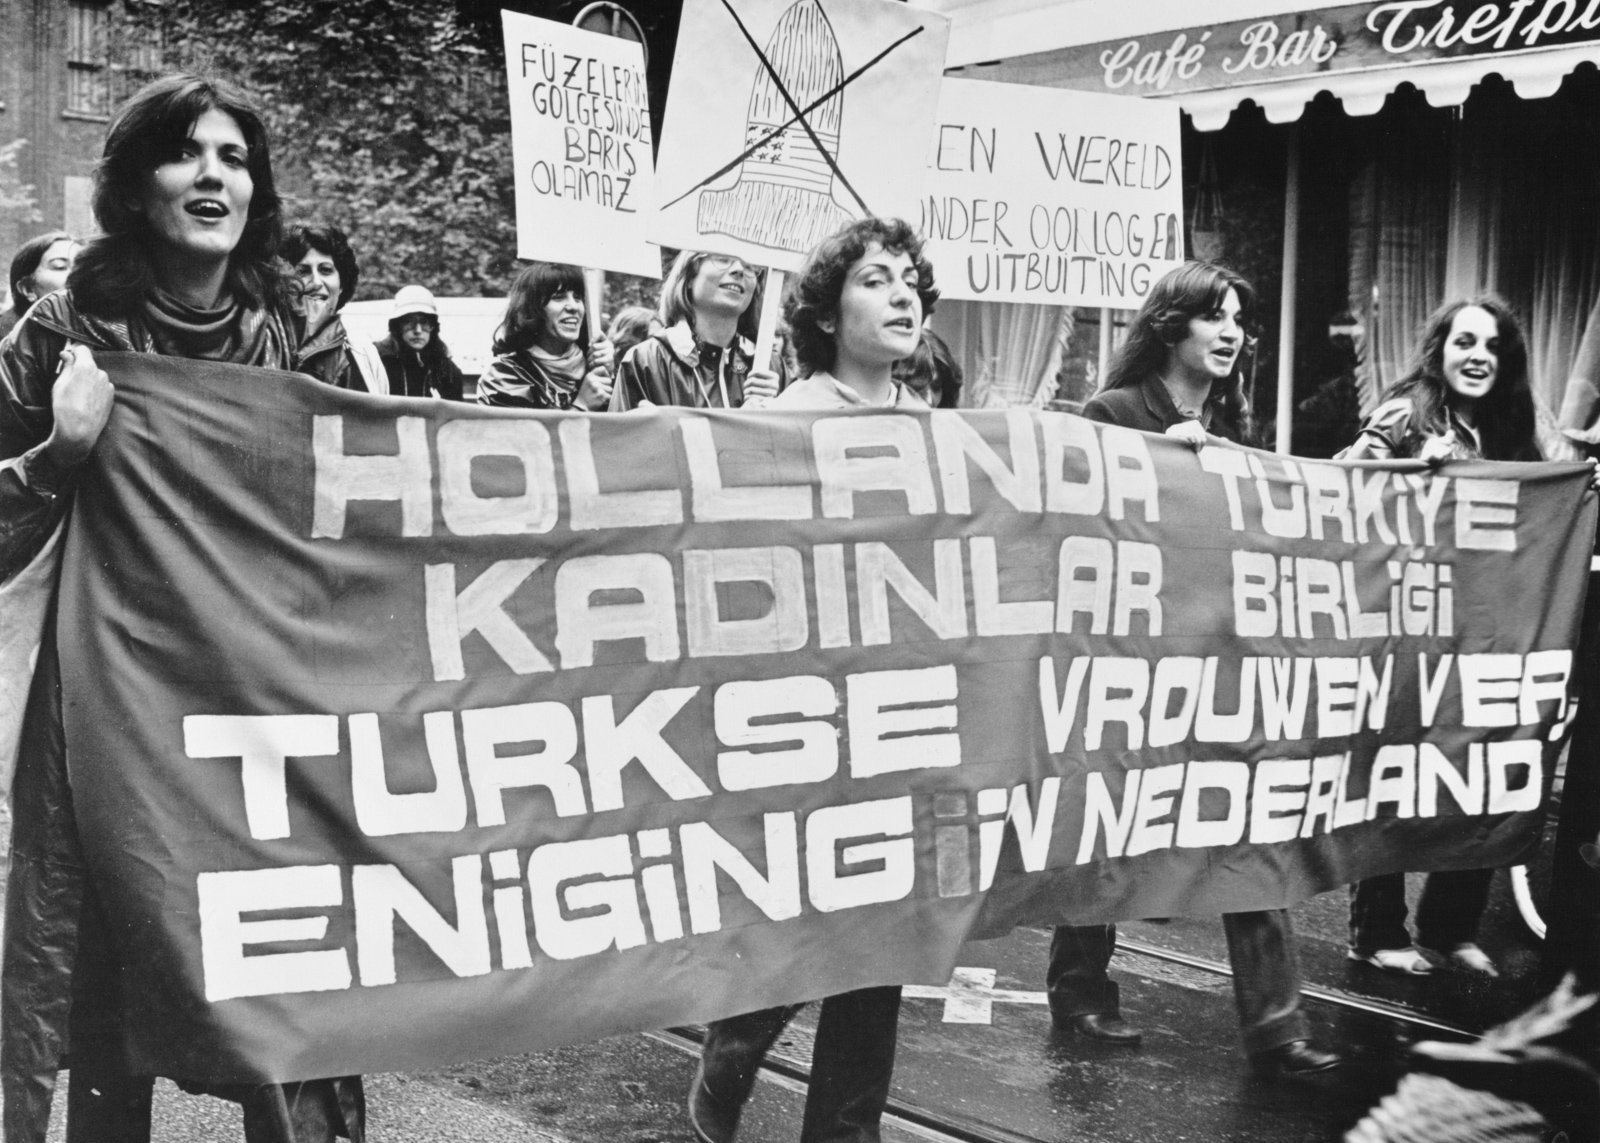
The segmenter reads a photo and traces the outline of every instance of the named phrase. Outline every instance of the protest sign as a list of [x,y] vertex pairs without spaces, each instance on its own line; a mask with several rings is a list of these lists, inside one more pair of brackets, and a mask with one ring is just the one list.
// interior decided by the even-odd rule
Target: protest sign
[[879,983],[944,983],[965,939],[1013,925],[1266,909],[1381,871],[1511,864],[1535,846],[1564,721],[1596,509],[1583,465],[1344,466],[1171,441],[1041,410],[722,413],[674,409],[615,419],[379,399],[257,370],[104,354],[118,404],[83,477],[63,563],[58,631],[72,795],[86,862],[115,938],[135,1070],[213,1081],[405,1070],[741,1012]]
[[824,6],[816,0],[688,0],[684,5],[657,170],[661,204],[649,236],[663,245],[733,254],[755,265],[797,271],[807,251],[852,219],[875,215],[914,218],[946,48],[948,18],[890,0],[861,0]]
[[660,257],[644,234],[654,206],[652,138],[642,47],[637,43],[518,13],[502,11],[513,141],[519,256],[660,278]]
[[917,217],[944,297],[974,300],[1137,309],[1154,283],[1184,260],[1180,111],[1175,104],[1134,98],[948,78],[942,86],[926,185]]

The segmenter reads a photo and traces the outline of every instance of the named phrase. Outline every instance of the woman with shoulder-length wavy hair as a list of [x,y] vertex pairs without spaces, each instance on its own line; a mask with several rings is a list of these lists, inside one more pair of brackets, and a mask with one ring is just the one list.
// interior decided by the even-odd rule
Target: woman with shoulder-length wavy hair
[[1237,368],[1247,341],[1246,328],[1253,316],[1257,298],[1251,285],[1235,271],[1217,264],[1195,261],[1176,268],[1157,282],[1129,326],[1128,336],[1113,359],[1099,393],[1084,407],[1085,417],[1158,433],[1169,432],[1197,442],[1207,434],[1238,443],[1252,443],[1255,429]]
[[622,411],[648,404],[708,408],[738,408],[748,400],[774,398],[780,385],[776,374],[753,360],[763,289],[758,270],[735,256],[697,251],[681,251],[676,258],[661,288],[659,315],[664,328],[641,343],[620,362],[611,411]]
[[[174,74],[147,85],[119,109],[108,128],[92,204],[103,233],[82,249],[64,288],[33,305],[0,352],[0,580],[51,555],[81,470],[112,413],[112,385],[93,354],[115,350],[279,369],[296,369],[300,333],[277,257],[281,226],[266,130],[251,98],[228,82]],[[67,750],[59,702],[30,704],[17,754],[15,826],[8,893],[12,920],[5,932],[4,1006],[25,1005],[32,1019],[5,1022],[6,1130],[42,1138],[69,1020],[73,1073],[66,1117],[69,1139],[148,1139],[153,1080],[131,1074],[123,1050],[120,955],[94,878],[84,866],[69,788]],[[280,1141],[332,1140],[336,1132],[359,1142],[364,1130],[364,1102],[358,1077],[287,1084],[233,1085],[206,1089],[243,1103],[247,1137]],[[59,693],[60,665],[47,620],[32,693]]]
[[1527,349],[1520,326],[1507,303],[1491,294],[1448,302],[1433,312],[1423,325],[1412,369],[1390,387],[1379,406],[1366,418],[1355,442],[1340,454],[1340,459],[1411,458],[1438,460],[1451,458],[1526,461],[1543,459],[1536,438],[1536,416],[1528,373]]
[[586,291],[581,269],[571,265],[537,262],[521,271],[510,288],[505,316],[493,344],[494,358],[479,382],[476,401],[493,406],[564,410],[606,410],[612,395],[613,348],[603,337],[591,344],[586,321]]
[[[1413,368],[1390,388],[1384,399],[1365,420],[1356,441],[1339,454],[1339,459],[1417,458],[1436,462],[1448,459],[1541,460],[1524,338],[1513,312],[1502,299],[1487,295],[1452,301],[1440,307],[1423,323]],[[1485,976],[1499,975],[1495,964],[1476,942],[1477,929],[1490,892],[1492,868],[1429,873],[1416,912],[1416,941],[1408,934],[1404,873],[1393,873],[1360,881],[1351,887],[1349,957],[1397,974],[1420,975],[1432,972],[1436,961]]]
[[[1088,419],[1176,437],[1199,449],[1213,437],[1244,444],[1253,438],[1252,417],[1236,375],[1256,295],[1248,282],[1234,271],[1212,263],[1188,262],[1158,280],[1135,317],[1126,340],[1114,358],[1101,391],[1087,403],[1083,413]],[[1340,1064],[1340,1057],[1314,1047],[1300,1001],[1300,981],[1293,951],[1293,933],[1287,909],[1225,913],[1224,928],[1236,983],[1235,1000],[1243,1044],[1253,1069],[1264,1076],[1303,1075],[1327,1070]],[[1047,996],[1056,1025],[1086,1038],[1131,1046],[1140,1043],[1141,1034],[1122,1020],[1117,986],[1106,973],[1116,942],[1115,925],[1059,926],[1054,934],[1047,973]]]

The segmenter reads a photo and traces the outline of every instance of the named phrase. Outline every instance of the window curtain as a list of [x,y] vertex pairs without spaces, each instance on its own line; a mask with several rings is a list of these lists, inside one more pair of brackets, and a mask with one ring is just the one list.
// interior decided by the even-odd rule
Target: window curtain
[[1044,406],[1054,395],[1064,347],[1069,342],[1073,327],[1072,308],[1016,303],[940,300],[932,321],[932,329],[948,343],[965,376],[959,406],[966,408],[1002,407],[1020,405]]
[[1368,413],[1408,367],[1417,328],[1442,299],[1445,279],[1450,191],[1448,117],[1427,108],[1399,108],[1375,140],[1372,157],[1357,171],[1350,188],[1350,311],[1359,318],[1357,381],[1362,414]]
[[1399,118],[1400,129],[1384,132],[1373,159],[1353,182],[1351,194],[1351,305],[1365,325],[1359,386],[1364,413],[1409,366],[1420,323],[1444,300],[1493,291],[1509,301],[1524,327],[1541,450],[1553,460],[1577,455],[1561,429],[1594,429],[1600,412],[1600,271],[1600,83],[1575,76],[1555,97],[1526,102],[1495,80],[1478,89],[1463,108]]

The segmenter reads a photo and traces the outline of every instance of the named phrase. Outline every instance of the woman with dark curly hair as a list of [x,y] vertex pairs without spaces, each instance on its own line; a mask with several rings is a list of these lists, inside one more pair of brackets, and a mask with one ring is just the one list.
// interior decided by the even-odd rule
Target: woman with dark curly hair
[[389,390],[389,380],[377,348],[371,341],[350,334],[338,315],[354,293],[360,277],[359,266],[346,234],[336,226],[297,225],[288,229],[281,256],[293,267],[300,290],[300,303],[307,329],[301,352],[302,361],[322,355],[347,356],[344,381],[347,386],[385,395]]
[[537,262],[525,268],[513,282],[508,298],[506,315],[496,335],[493,350],[496,356],[479,381],[477,402],[494,406],[565,410],[605,410],[612,397],[613,347],[604,337],[591,344],[585,321],[586,294],[582,270],[570,265]]
[[[850,224],[813,249],[786,299],[785,313],[804,377],[778,395],[767,408],[826,409],[880,406],[927,408],[920,396],[891,377],[893,364],[916,350],[924,315],[939,297],[920,240],[904,221],[871,218]],[[877,1140],[893,1072],[901,991],[899,985],[856,989],[823,999],[815,1041],[801,1136],[802,1140]],[[756,1011],[709,1023],[700,1065],[687,1100],[691,1124],[702,1143],[731,1143],[764,1055],[802,1005],[788,1005]]]
[[894,379],[894,363],[913,354],[921,337],[923,318],[932,312],[938,297],[931,264],[923,254],[923,242],[903,220],[870,218],[849,225],[813,249],[785,299],[784,312],[791,345],[803,376],[769,403],[771,407],[830,408],[882,405],[926,406],[916,392]]
[[[1418,458],[1435,462],[1449,459],[1540,460],[1525,343],[1517,320],[1505,302],[1491,295],[1448,302],[1433,313],[1423,325],[1414,367],[1391,387],[1383,400],[1364,421],[1356,441],[1339,454],[1339,459]],[[1416,914],[1416,942],[1408,935],[1404,873],[1366,879],[1351,886],[1349,957],[1391,972],[1420,976],[1432,971],[1435,963],[1424,950],[1445,963],[1486,977],[1499,975],[1493,961],[1476,942],[1477,928],[1488,899],[1493,869],[1435,872],[1428,876]]]
[[[282,228],[266,132],[253,100],[228,82],[174,74],[147,85],[120,108],[108,128],[92,203],[103,233],[84,246],[63,289],[38,301],[0,348],[0,580],[60,548],[55,542],[84,464],[112,413],[113,387],[92,354],[104,351],[132,352],[277,369],[299,369],[300,331],[277,256]],[[7,1132],[43,1134],[68,1023],[72,1032],[68,1139],[149,1139],[152,1078],[130,1074],[124,1051],[119,954],[110,919],[84,863],[70,794],[55,637],[46,628],[17,756],[15,825],[8,895],[12,921],[5,929],[5,1007],[30,1016],[3,1025]],[[336,1133],[362,1139],[365,1105],[357,1076],[286,1084],[231,1085],[206,1089],[242,1103],[248,1138],[280,1141],[331,1140]]]

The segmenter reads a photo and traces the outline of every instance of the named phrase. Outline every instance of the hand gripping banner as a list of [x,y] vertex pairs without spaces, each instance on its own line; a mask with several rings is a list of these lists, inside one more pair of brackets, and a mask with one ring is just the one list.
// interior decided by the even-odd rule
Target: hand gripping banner
[[57,629],[70,776],[84,855],[123,966],[123,1017],[137,1069],[209,1081],[405,1070],[713,1017],[879,983],[946,981],[963,940],[1027,922],[1090,921],[1277,907],[1378,872],[1510,864],[1535,845],[1564,726],[1595,519],[1586,468],[1569,464],[1334,465],[1215,445],[1201,450],[1040,410],[950,412],[525,414],[340,392],[292,375],[124,356],[107,361],[119,396],[71,518]]

